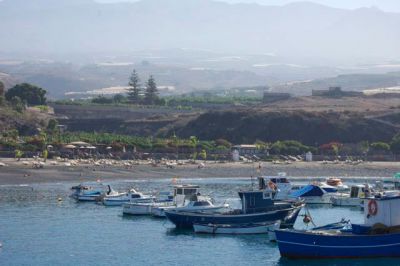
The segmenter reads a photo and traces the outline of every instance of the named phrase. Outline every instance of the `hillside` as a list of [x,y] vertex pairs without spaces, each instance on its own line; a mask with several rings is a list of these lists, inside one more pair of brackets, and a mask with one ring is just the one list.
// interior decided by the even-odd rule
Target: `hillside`
[[390,141],[394,135],[398,132],[399,128],[376,120],[366,118],[363,113],[308,112],[304,111],[261,111],[253,109],[246,110],[237,110],[218,112],[209,112],[201,115],[196,119],[191,121],[183,127],[175,130],[178,135],[182,137],[188,137],[194,135],[202,139],[217,139],[222,138],[234,143],[253,143],[257,140],[271,142],[279,140],[297,140],[305,144],[313,146],[315,145],[337,141],[344,143],[356,143],[365,140],[372,141]]
[[326,143],[332,141],[349,142],[372,141],[390,141],[395,134],[400,131],[400,111],[399,98],[388,98],[352,97],[339,99],[315,97],[300,97],[265,105],[250,107],[236,107],[228,106],[219,111],[176,110],[167,108],[138,108],[125,106],[94,106],[54,105],[54,109],[61,124],[65,124],[70,131],[106,132],[132,135],[170,137],[175,134],[180,137],[185,138],[196,136],[203,140],[211,140],[221,138],[227,139],[233,143],[254,143],[257,139],[265,141],[288,140],[298,140],[306,144],[311,145]]
[[47,120],[49,119],[49,115],[45,113],[41,113],[41,112],[33,108],[29,108],[22,114],[12,110],[11,108],[4,106],[0,106],[0,132],[7,130],[16,129],[18,130],[20,135],[31,135],[37,133],[37,128],[44,128],[47,124]]

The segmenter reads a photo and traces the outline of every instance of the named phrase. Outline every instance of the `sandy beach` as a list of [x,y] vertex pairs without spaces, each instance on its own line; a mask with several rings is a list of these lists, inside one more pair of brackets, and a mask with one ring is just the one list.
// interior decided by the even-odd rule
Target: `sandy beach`
[[136,165],[126,166],[124,162],[115,162],[111,165],[95,165],[83,162],[76,165],[67,166],[63,163],[51,161],[47,161],[43,168],[35,170],[32,166],[33,161],[29,160],[17,161],[13,159],[1,159],[0,162],[6,165],[0,167],[0,185],[8,185],[72,181],[76,182],[92,180],[102,180],[104,181],[164,178],[171,178],[175,177],[182,178],[239,177],[247,177],[263,175],[274,176],[281,172],[285,172],[289,177],[300,180],[313,180],[317,178],[334,177],[340,177],[345,180],[364,179],[374,180],[381,179],[390,179],[395,172],[400,172],[400,163],[396,162],[364,162],[356,165],[348,164],[343,162],[337,163],[307,162],[294,162],[290,164],[274,164],[270,162],[261,162],[261,171],[257,170],[260,163],[254,163],[232,162],[224,163],[206,162],[204,168],[199,169],[198,164],[192,164],[176,165],[173,169],[169,168],[164,165],[154,166],[146,162],[140,162]]

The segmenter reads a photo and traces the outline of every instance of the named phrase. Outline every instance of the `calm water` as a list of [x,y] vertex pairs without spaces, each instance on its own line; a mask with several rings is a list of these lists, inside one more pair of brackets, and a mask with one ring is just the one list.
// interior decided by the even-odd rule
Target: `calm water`
[[[276,244],[269,242],[267,236],[219,236],[197,235],[190,231],[175,230],[173,225],[165,220],[146,217],[123,217],[121,207],[106,207],[93,203],[77,203],[68,197],[72,183],[61,183],[29,186],[0,186],[0,242],[4,245],[0,250],[0,265],[167,265],[322,265],[373,265],[377,263],[400,265],[400,260],[381,260],[293,261],[280,258]],[[190,184],[201,184],[203,194],[210,194],[221,203],[226,199],[232,205],[239,206],[236,191],[250,187],[248,180],[242,179],[191,179]],[[361,222],[362,214],[359,210],[348,208],[332,208],[325,206],[314,206],[309,209],[315,221],[319,225],[339,221],[342,217],[349,218],[354,222]],[[145,192],[153,192],[159,190],[171,190],[170,179],[153,181],[117,182],[110,183],[117,189],[126,189],[134,187]],[[299,219],[296,224],[297,228],[305,227]],[[60,196],[64,200],[61,202],[56,201]],[[184,179],[182,183],[190,183]]]

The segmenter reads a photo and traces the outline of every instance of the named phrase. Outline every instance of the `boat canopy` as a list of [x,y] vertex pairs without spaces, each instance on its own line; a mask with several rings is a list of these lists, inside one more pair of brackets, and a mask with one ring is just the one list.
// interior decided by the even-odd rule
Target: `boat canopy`
[[289,196],[292,197],[296,197],[294,198],[301,197],[320,196],[321,196],[325,193],[324,192],[319,186],[313,185],[308,185],[304,187],[297,191],[296,191]]

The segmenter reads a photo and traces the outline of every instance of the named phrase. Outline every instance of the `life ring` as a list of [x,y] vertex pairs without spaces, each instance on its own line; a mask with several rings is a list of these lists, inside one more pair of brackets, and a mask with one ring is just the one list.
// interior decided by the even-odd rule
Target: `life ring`
[[368,214],[374,216],[377,214],[378,210],[378,206],[376,201],[374,200],[370,200],[368,204]]

